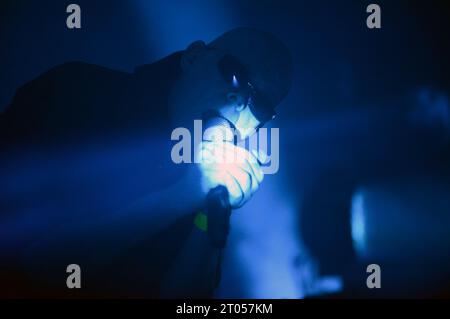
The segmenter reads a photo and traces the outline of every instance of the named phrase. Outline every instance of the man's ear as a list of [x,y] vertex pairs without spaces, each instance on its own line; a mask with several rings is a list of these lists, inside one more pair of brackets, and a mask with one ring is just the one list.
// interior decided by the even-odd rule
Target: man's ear
[[181,67],[183,71],[185,71],[189,69],[198,56],[206,47],[206,43],[200,40],[192,43],[191,43],[183,53],[181,59]]

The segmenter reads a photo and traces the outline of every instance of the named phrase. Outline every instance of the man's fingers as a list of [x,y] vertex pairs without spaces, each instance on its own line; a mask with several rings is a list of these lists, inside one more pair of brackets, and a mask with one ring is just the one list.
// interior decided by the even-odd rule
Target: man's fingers
[[251,152],[257,159],[259,163],[263,164],[267,164],[269,158],[267,154],[264,150],[259,149],[258,151],[256,150],[252,150]]
[[230,202],[233,207],[237,208],[247,201],[258,188],[263,179],[264,175],[260,165],[261,161],[267,160],[265,153],[250,152],[231,143],[209,142],[204,142],[201,146],[200,154],[202,155],[200,166],[203,173],[205,189],[205,192],[218,185],[223,185],[227,188],[230,195]]
[[230,166],[227,170],[229,174],[231,174],[237,181],[241,187],[243,191],[243,192],[247,193],[251,190],[252,186],[253,180],[252,174],[245,170],[237,166]]
[[[251,153],[244,149],[236,146],[230,143],[205,143],[204,149],[202,150],[203,160],[203,164],[223,164],[222,167],[235,165],[240,167],[255,177],[258,183],[262,182],[264,176],[255,152]],[[266,156],[265,153],[261,153],[260,156],[263,160]]]
[[264,177],[264,174],[259,163],[255,162],[251,163],[248,163],[250,167],[252,170],[253,174],[255,177],[259,185],[261,183]]

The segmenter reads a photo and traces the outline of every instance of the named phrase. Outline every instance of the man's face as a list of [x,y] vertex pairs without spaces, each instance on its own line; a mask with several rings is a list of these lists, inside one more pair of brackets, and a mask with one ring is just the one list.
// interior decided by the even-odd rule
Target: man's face
[[[194,119],[200,119],[204,112],[213,110],[218,112],[238,128],[242,138],[249,136],[255,129],[273,118],[275,108],[287,94],[291,86],[292,76],[292,61],[290,50],[273,34],[249,28],[236,28],[221,35],[207,45],[202,41],[193,42],[182,54],[181,63],[182,75],[175,84],[172,91],[170,105],[174,122],[188,125]],[[235,65],[240,64],[243,68]]]
[[211,49],[204,47],[195,52],[191,61],[184,61],[183,74],[177,84],[177,88],[174,93],[179,95],[177,104],[182,104],[176,109],[184,113],[194,111],[196,118],[205,111],[216,110],[237,128],[242,138],[246,138],[253,133],[260,123],[254,115],[249,106],[249,101],[248,80],[243,77],[239,72],[239,65],[233,65],[233,63],[223,63],[228,61],[230,57],[227,53],[219,49]]

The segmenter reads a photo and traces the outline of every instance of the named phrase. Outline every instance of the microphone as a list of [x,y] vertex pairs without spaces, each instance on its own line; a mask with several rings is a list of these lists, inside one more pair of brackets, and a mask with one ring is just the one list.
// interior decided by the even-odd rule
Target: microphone
[[237,131],[234,126],[230,121],[223,117],[216,111],[210,111],[203,114],[203,125],[204,129],[203,136],[203,140],[210,141],[217,141],[221,140],[223,141],[237,143],[235,136],[235,134]]

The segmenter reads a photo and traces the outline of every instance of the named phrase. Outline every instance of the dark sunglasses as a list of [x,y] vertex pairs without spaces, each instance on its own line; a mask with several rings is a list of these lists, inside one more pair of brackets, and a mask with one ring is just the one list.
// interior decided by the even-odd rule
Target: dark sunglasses
[[248,106],[255,117],[260,123],[257,128],[258,129],[263,126],[269,121],[275,118],[276,113],[273,107],[260,91],[251,84],[250,77],[244,65],[241,64],[237,59],[232,56],[227,54],[220,59],[218,63],[218,69],[227,83],[229,83],[231,88],[239,92],[243,92],[247,102],[246,106]]

